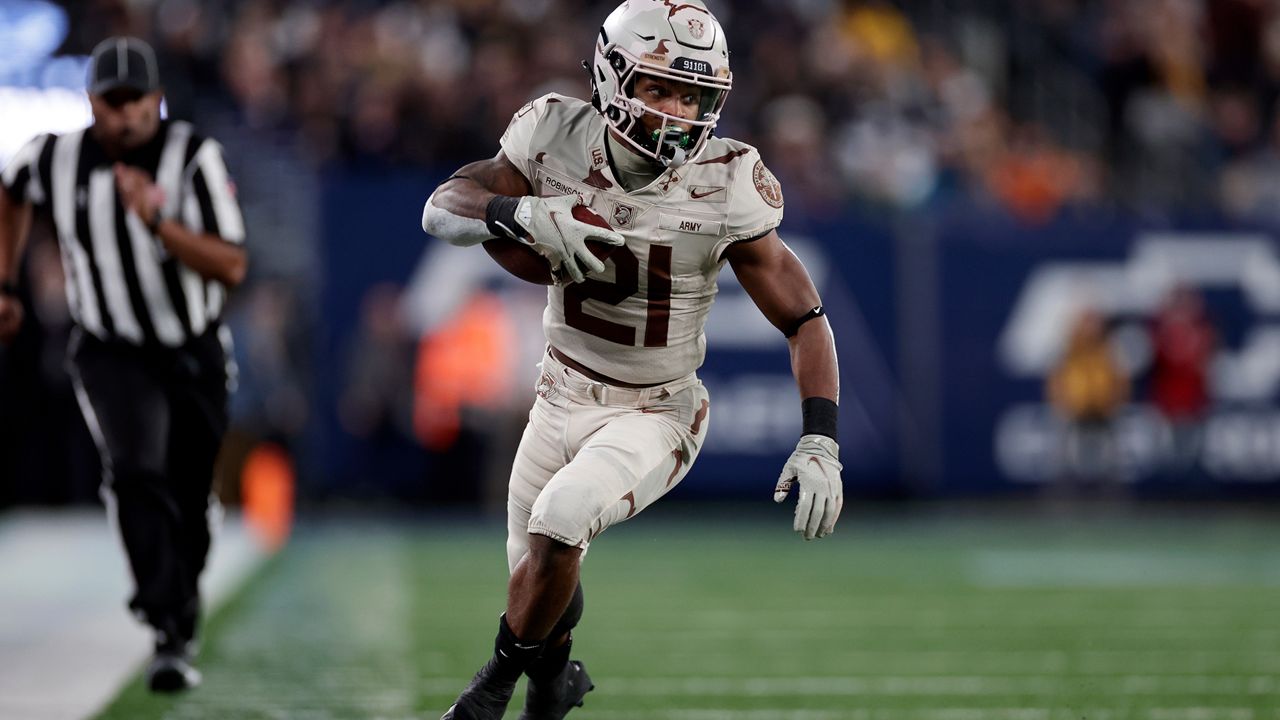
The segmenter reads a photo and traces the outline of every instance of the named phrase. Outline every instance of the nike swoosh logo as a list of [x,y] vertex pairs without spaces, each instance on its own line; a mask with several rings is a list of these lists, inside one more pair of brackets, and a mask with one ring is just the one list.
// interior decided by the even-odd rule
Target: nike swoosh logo
[[691,199],[700,199],[720,192],[724,190],[724,188],[716,188],[706,192],[698,192],[695,190],[691,190],[690,195]]
[[639,33],[633,33],[639,38],[646,41],[651,41],[656,39],[656,35],[651,35],[647,36]]
[[548,216],[556,230],[560,234],[562,238],[564,234],[558,219],[561,215],[558,213],[553,211],[548,213]]
[[817,458],[811,456],[808,458],[808,462],[817,465],[824,478],[827,478],[826,474],[825,469],[821,463]]

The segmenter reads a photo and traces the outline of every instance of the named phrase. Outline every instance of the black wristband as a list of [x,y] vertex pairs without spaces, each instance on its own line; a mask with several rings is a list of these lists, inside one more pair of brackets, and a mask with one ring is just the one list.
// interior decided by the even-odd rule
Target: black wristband
[[803,434],[816,434],[826,436],[834,440],[837,439],[837,428],[838,406],[834,401],[823,397],[809,397],[802,401]]
[[0,282],[0,295],[12,297],[18,297],[18,290],[17,285],[13,282],[5,280],[7,281]]
[[521,231],[515,220],[515,214],[516,208],[521,198],[508,196],[496,195],[489,202],[486,207],[486,224],[490,232],[496,237],[506,237],[515,239]]

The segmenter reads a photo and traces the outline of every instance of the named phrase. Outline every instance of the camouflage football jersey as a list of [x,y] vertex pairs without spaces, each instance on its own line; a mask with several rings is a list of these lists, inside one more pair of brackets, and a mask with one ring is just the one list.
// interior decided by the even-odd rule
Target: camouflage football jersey
[[758,237],[778,226],[784,213],[781,188],[751,145],[713,136],[697,159],[675,170],[668,169],[646,187],[628,193],[614,176],[606,155],[606,124],[596,111],[582,100],[551,93],[519,109],[500,141],[506,157],[525,175],[537,196],[578,195],[625,237],[626,244],[613,252],[604,270],[581,283],[550,287],[543,323],[548,341],[571,358],[604,375],[629,383],[656,384],[685,376],[701,366],[705,355],[704,325],[716,292],[723,251],[733,242]]

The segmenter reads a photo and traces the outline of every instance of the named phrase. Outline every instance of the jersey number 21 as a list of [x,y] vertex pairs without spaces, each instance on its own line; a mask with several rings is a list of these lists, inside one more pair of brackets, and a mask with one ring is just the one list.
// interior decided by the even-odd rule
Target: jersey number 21
[[[620,246],[608,257],[615,265],[615,278],[613,282],[590,279],[566,287],[564,293],[564,309],[565,321],[569,326],[595,336],[618,344],[631,346],[636,344],[636,328],[587,314],[583,309],[583,300],[592,299],[615,306],[639,291],[639,261],[634,252],[626,246]],[[644,347],[666,347],[670,315],[672,246],[652,245],[649,249],[646,316],[643,338]]]

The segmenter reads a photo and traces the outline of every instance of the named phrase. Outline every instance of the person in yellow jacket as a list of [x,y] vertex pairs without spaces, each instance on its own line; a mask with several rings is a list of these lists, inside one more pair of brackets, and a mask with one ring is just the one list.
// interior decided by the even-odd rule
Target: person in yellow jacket
[[1106,480],[1113,478],[1118,468],[1118,455],[1113,433],[1113,420],[1130,397],[1130,378],[1115,356],[1108,341],[1104,320],[1096,311],[1086,310],[1076,318],[1065,353],[1048,379],[1047,392],[1050,403],[1069,424],[1065,445],[1065,469],[1067,475],[1084,480]]

